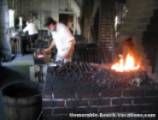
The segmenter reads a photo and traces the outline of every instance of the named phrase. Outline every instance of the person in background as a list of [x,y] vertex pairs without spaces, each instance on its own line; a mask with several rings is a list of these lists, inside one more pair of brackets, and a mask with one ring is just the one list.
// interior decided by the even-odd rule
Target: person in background
[[65,25],[61,23],[57,23],[53,18],[49,17],[46,20],[45,26],[51,31],[53,40],[52,41],[49,47],[45,49],[44,48],[44,52],[48,52],[51,51],[52,48],[56,47],[57,49],[56,60],[54,61],[59,62],[60,62],[60,61],[64,63],[71,62],[75,47],[75,44],[76,42],[74,37],[70,31]]
[[23,30],[23,32],[28,32],[29,38],[29,48],[33,48],[34,44],[35,44],[35,40],[37,40],[38,36],[38,31],[36,26],[33,22],[33,20],[29,20],[26,24],[26,26]]

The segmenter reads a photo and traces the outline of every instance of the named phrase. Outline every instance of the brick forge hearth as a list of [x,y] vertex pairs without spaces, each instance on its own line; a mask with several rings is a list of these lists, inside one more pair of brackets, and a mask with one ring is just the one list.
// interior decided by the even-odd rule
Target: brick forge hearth
[[[112,87],[104,85],[89,84],[88,83],[86,79],[81,81],[77,80],[71,79],[72,76],[68,78],[65,76],[53,76],[56,75],[52,72],[54,71],[49,71],[47,77],[46,88],[44,92],[43,100],[44,116],[48,118],[61,117],[65,116],[69,117],[69,113],[84,113],[82,114],[94,113],[98,114],[103,113],[129,113],[146,114],[144,113],[150,114],[157,114],[158,106],[158,86],[154,81],[148,79],[146,83],[150,83],[138,86],[132,85],[122,86]],[[153,120],[153,118],[149,118],[146,120]],[[106,79],[106,77],[102,79]],[[141,120],[141,118],[138,119]]]
[[99,92],[87,90],[81,90],[74,93],[70,90],[66,90],[62,93],[54,93],[55,96],[53,100],[48,99],[44,102],[44,106],[45,108],[49,108],[48,111],[51,112],[51,115],[65,115],[71,113],[98,113],[102,112],[103,113],[112,112],[135,113],[157,113],[158,107],[158,102],[157,104],[158,98],[158,89],[146,88],[137,88],[119,89],[115,88],[117,89],[103,89]]

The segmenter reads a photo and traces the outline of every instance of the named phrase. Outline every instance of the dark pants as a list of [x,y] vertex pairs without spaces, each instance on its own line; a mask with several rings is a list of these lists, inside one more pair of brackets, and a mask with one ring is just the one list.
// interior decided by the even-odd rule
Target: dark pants
[[36,40],[38,39],[38,34],[34,34],[36,35],[25,36],[21,37],[22,41],[22,52],[23,54],[28,53],[32,52],[31,53],[33,52],[31,48],[34,48]]
[[[38,38],[38,34],[33,34],[35,35],[29,35],[29,47],[33,47],[34,47],[35,43],[35,42],[37,39]],[[33,45],[34,46],[32,46],[32,45]]]
[[29,35],[29,41],[34,44],[35,44],[36,39],[37,41],[38,35],[39,34],[35,34],[33,35]]

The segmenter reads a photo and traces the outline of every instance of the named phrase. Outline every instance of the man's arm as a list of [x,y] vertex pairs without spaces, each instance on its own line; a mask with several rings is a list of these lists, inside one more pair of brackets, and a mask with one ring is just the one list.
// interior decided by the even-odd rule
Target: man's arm
[[75,40],[72,40],[69,42],[70,46],[67,51],[67,52],[64,56],[64,58],[69,59],[73,54],[75,47]]
[[48,48],[44,49],[44,52],[50,52],[51,50],[55,45],[55,44],[53,40],[52,42]]
[[23,32],[27,32],[28,30],[26,26],[23,30]]
[[23,32],[25,32],[29,31],[30,28],[28,24],[23,30]]

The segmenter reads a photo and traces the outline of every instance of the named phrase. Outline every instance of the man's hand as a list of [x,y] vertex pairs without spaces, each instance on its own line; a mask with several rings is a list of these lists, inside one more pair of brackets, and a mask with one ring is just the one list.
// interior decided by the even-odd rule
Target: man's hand
[[52,51],[48,48],[44,49],[41,51],[45,54],[48,54]]
[[55,45],[54,41],[52,41],[52,42],[48,48],[45,49],[44,48],[42,52],[46,54],[50,54],[52,49]]
[[71,56],[68,52],[65,56],[64,54],[64,58],[67,59],[71,58]]

